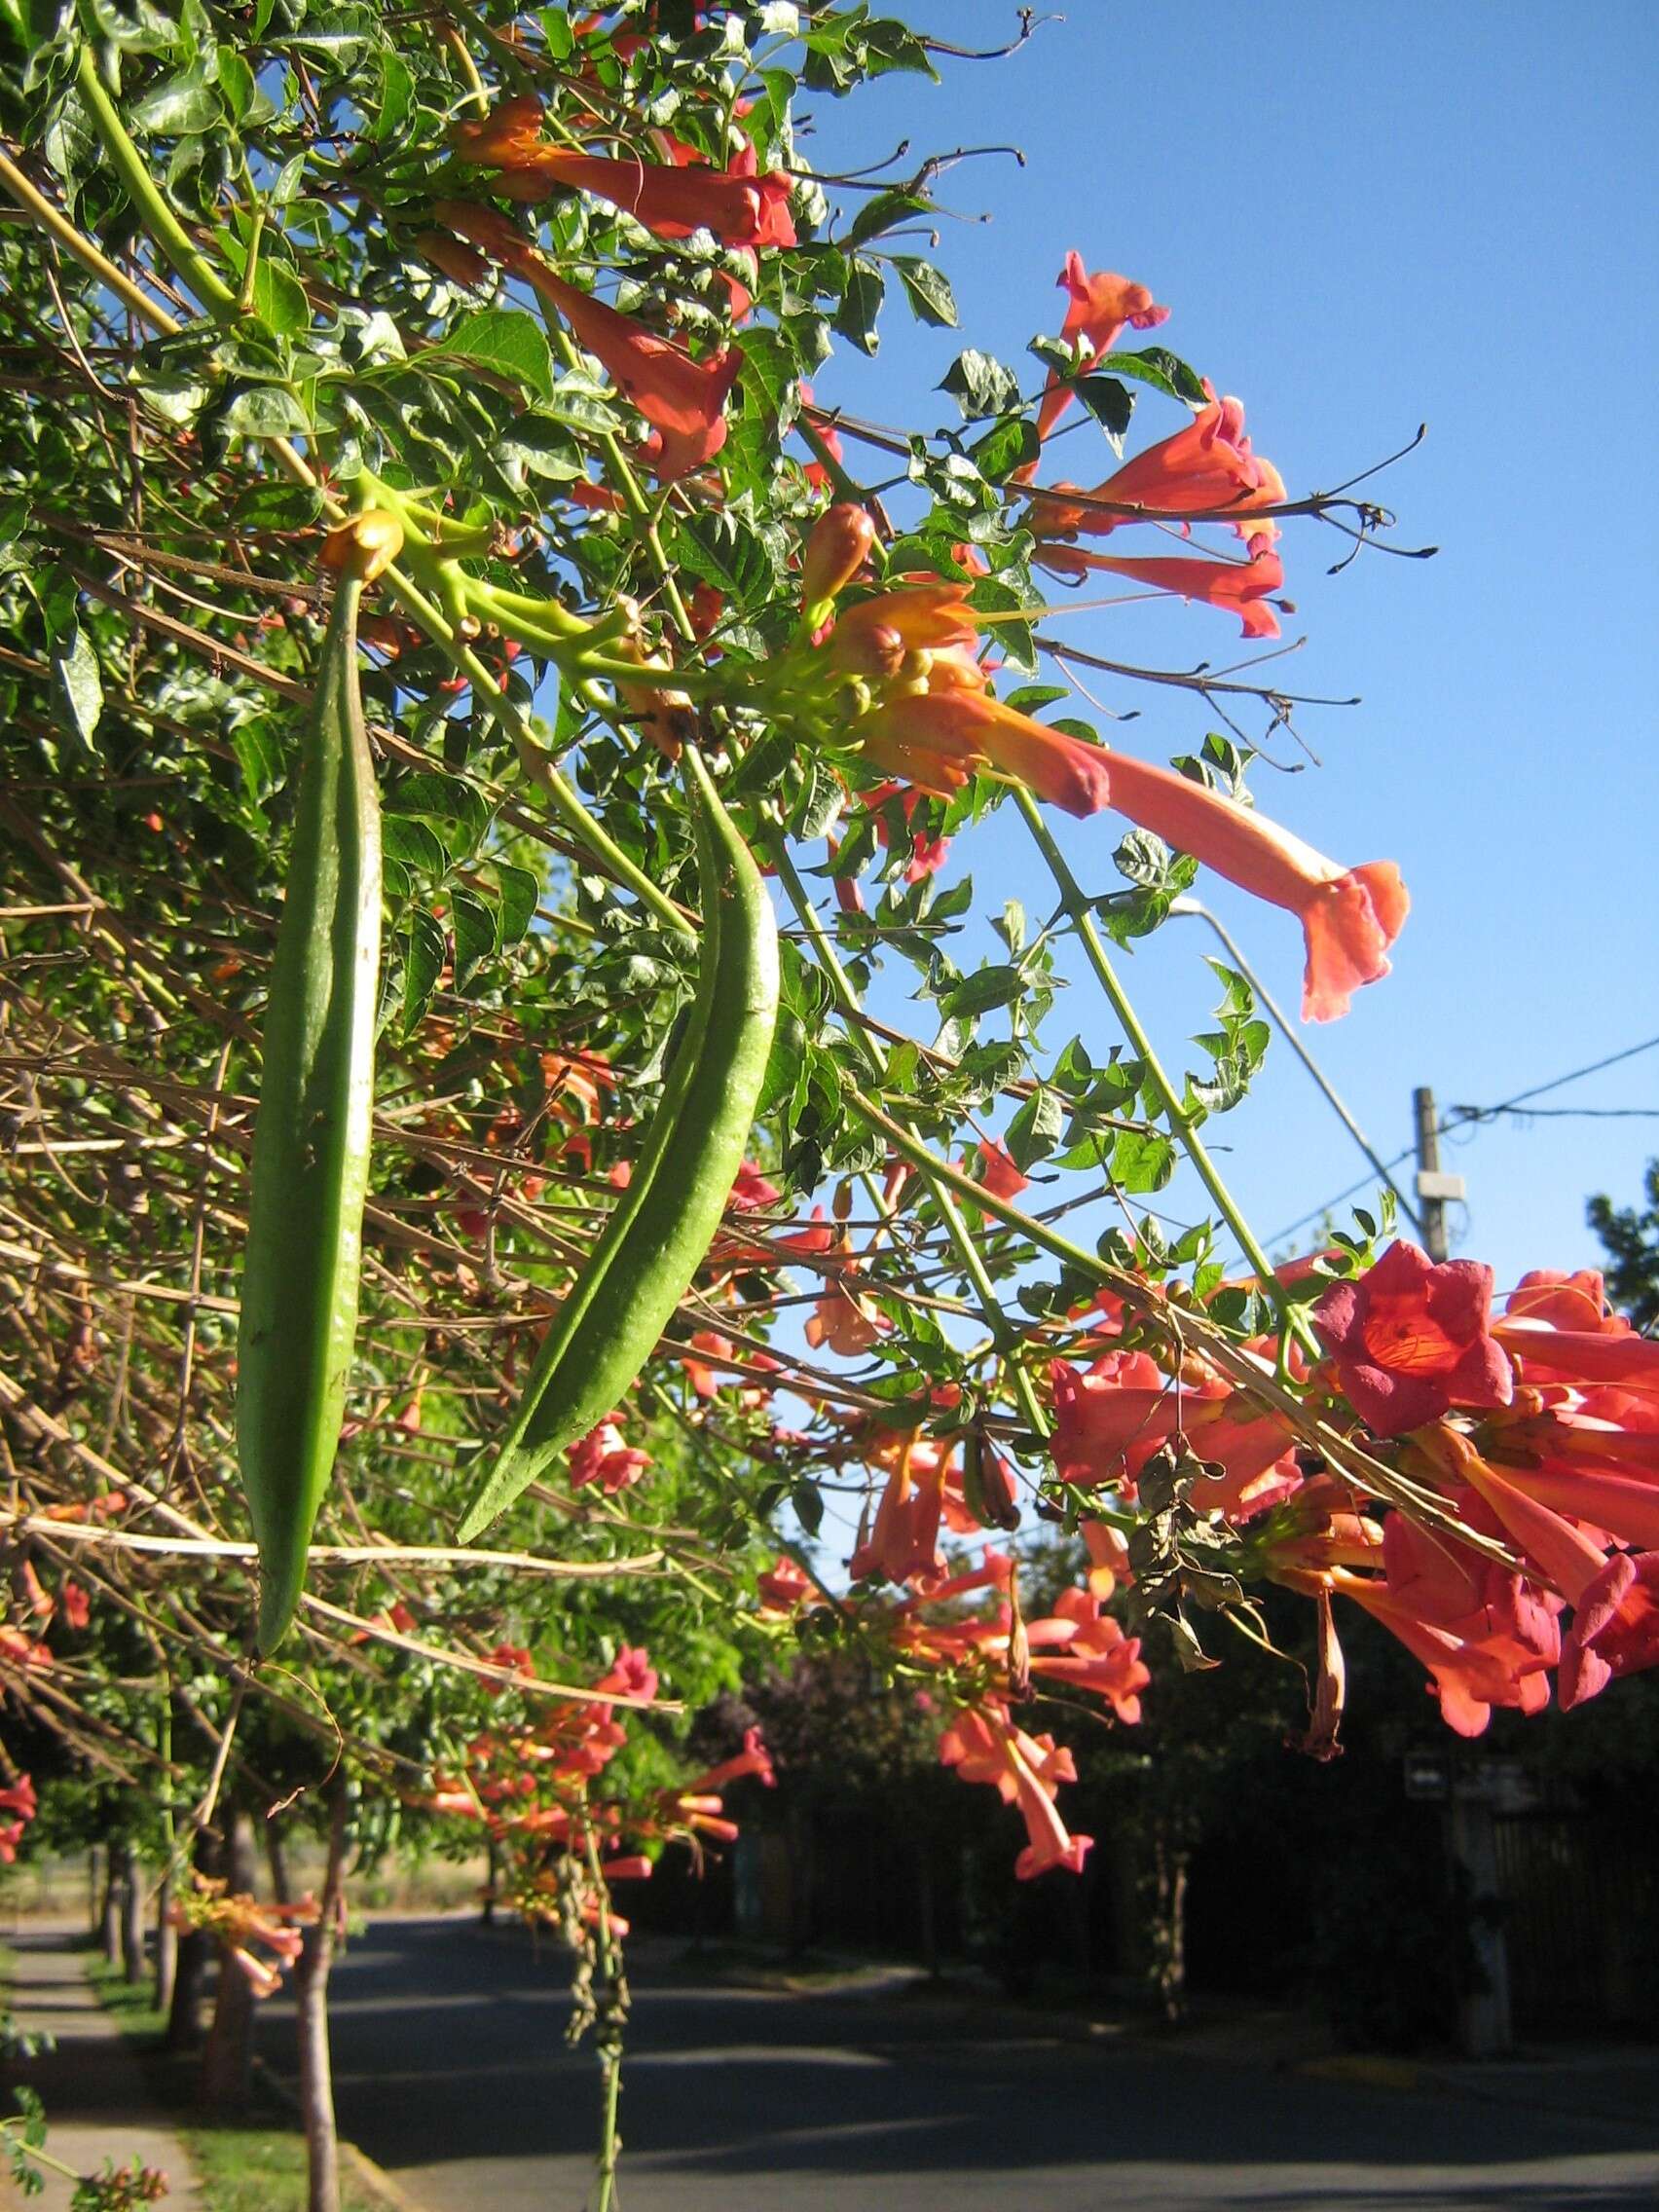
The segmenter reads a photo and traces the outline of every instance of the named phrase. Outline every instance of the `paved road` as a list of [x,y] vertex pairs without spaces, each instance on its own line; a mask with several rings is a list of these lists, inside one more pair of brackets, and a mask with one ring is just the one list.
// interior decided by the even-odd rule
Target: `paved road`
[[[929,1997],[788,1995],[698,1983],[678,1971],[671,1951],[641,1945],[624,2097],[622,2212],[1596,2212],[1609,2206],[1659,2206],[1659,2113],[1648,2124],[1440,2095],[1371,2089],[1143,2046],[1078,2044],[1043,2034],[1041,2022]],[[534,1956],[523,1936],[437,1920],[378,1924],[337,1969],[332,2017],[341,2126],[432,2212],[580,2212],[589,2191],[597,2095],[594,2062],[561,2046],[566,2003],[555,1947]],[[270,2062],[286,2068],[290,2043],[277,2000],[261,2028]]]

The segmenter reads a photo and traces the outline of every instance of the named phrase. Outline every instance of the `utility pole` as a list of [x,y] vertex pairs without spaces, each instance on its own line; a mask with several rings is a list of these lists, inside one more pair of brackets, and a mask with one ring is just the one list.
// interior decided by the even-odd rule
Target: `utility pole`
[[1441,1172],[1438,1139],[1439,1132],[1433,1089],[1425,1086],[1414,1090],[1417,1165],[1416,1188],[1426,1251],[1432,1262],[1440,1263],[1450,1258],[1445,1211],[1448,1201],[1461,1201],[1466,1194],[1464,1177]]

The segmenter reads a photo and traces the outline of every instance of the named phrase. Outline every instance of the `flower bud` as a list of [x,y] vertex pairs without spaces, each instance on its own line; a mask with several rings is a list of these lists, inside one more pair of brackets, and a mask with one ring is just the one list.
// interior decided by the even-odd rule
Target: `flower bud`
[[403,544],[403,526],[396,516],[381,509],[369,509],[348,519],[328,534],[319,558],[323,568],[368,583],[394,562]]
[[899,675],[906,658],[905,643],[900,632],[888,624],[876,623],[866,625],[838,624],[829,640],[827,650],[831,666],[850,674],[890,679]]
[[809,609],[830,601],[861,570],[874,541],[874,525],[868,513],[851,502],[840,502],[828,509],[816,522],[805,543],[802,568],[802,604]]

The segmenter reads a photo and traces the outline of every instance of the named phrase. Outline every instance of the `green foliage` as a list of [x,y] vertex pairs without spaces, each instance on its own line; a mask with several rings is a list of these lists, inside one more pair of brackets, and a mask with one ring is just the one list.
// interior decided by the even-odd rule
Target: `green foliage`
[[1616,1310],[1626,1313],[1638,1329],[1650,1334],[1659,1319],[1659,1161],[1649,1161],[1644,1180],[1645,1208],[1616,1207],[1606,1195],[1592,1197],[1587,1205],[1587,1220],[1603,1244],[1610,1263],[1605,1272],[1606,1293]]

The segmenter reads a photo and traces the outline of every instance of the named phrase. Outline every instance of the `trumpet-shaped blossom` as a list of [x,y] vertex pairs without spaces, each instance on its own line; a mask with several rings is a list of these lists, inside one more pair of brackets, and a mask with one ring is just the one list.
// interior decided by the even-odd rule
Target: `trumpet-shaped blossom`
[[1019,1168],[1002,1140],[980,1140],[975,1176],[993,1197],[1011,1201],[1030,1187],[1030,1180]]
[[19,1821],[26,1823],[36,1816],[38,1803],[35,1789],[30,1775],[21,1774],[17,1782],[0,1789],[0,1810],[17,1816]]
[[1161,1445],[1179,1432],[1198,1458],[1221,1466],[1221,1476],[1199,1476],[1193,1486],[1193,1502],[1203,1510],[1218,1510],[1245,1520],[1282,1501],[1300,1487],[1290,1430],[1217,1379],[1178,1391],[1146,1352],[1109,1353],[1085,1376],[1061,1362],[1051,1370],[1056,1420],[1052,1448],[1060,1479],[1089,1487],[1111,1484],[1131,1494],[1145,1463]]
[[1079,547],[1050,543],[1040,547],[1036,557],[1050,571],[1083,579],[1095,572],[1111,572],[1158,591],[1203,603],[1239,616],[1243,637],[1272,639],[1280,636],[1280,626],[1270,598],[1283,588],[1283,566],[1265,532],[1249,539],[1247,560],[1241,562],[1180,557],[1130,558],[1103,555]]
[[1365,1577],[1337,1569],[1330,1578],[1335,1588],[1366,1608],[1420,1660],[1431,1677],[1445,1721],[1458,1733],[1471,1738],[1485,1732],[1494,1706],[1533,1714],[1549,1703],[1548,1670],[1556,1655],[1535,1649],[1516,1636],[1499,1632],[1464,1637],[1425,1621],[1382,1587]]
[[1571,1329],[1552,1326],[1530,1315],[1516,1316],[1513,1311],[1493,1324],[1493,1337],[1520,1364],[1524,1382],[1561,1381],[1576,1384],[1616,1385],[1645,1393],[1659,1393],[1659,1342],[1617,1328]]
[[801,599],[805,609],[827,608],[837,593],[853,580],[866,561],[876,537],[873,520],[866,509],[848,500],[832,504],[813,525],[802,551]]
[[618,388],[661,435],[656,470],[663,481],[674,481],[718,456],[726,438],[725,402],[743,363],[739,349],[727,346],[704,361],[695,361],[683,347],[650,334],[630,317],[562,279],[498,211],[467,203],[445,202],[433,210],[441,220],[523,279],[565,319],[582,347],[600,360]]
[[878,595],[844,610],[837,619],[826,648],[831,666],[853,675],[896,675],[906,652],[939,649],[974,649],[979,637],[967,604],[972,585],[930,577]]
[[1312,1324],[1333,1363],[1341,1388],[1358,1414],[1379,1436],[1395,1437],[1438,1419],[1453,1407],[1479,1408],[1508,1406],[1514,1388],[1510,1362],[1490,1329],[1493,1270],[1470,1261],[1432,1263],[1419,1248],[1399,1240],[1358,1280],[1334,1284],[1311,1309]]
[[735,1780],[754,1775],[767,1788],[774,1788],[776,1780],[772,1759],[757,1726],[746,1730],[742,1752],[719,1763],[684,1787],[689,1792],[704,1793],[721,1790]]
[[501,169],[500,188],[507,197],[534,203],[559,187],[586,192],[622,209],[660,238],[684,239],[700,228],[711,232],[725,244],[752,247],[795,245],[796,236],[789,213],[790,178],[781,171],[758,175],[755,148],[747,146],[731,168],[723,171],[704,165],[685,147],[686,160],[662,165],[596,156],[554,144],[541,138],[542,102],[526,93],[501,100],[487,118],[460,123],[451,134],[456,150],[468,164]]
[[1236,398],[1216,398],[1206,383],[1209,401],[1185,427],[1135,456],[1084,498],[1094,504],[1068,503],[1064,496],[1079,489],[1066,483],[1033,496],[1032,526],[1044,537],[1072,534],[1106,535],[1139,518],[1132,513],[1113,512],[1115,508],[1143,508],[1153,515],[1233,522],[1241,536],[1277,534],[1271,522],[1249,521],[1250,510],[1281,504],[1287,497],[1282,479],[1272,463],[1255,455],[1244,432],[1244,408]]
[[[1070,251],[1055,284],[1069,295],[1061,334],[1063,339],[1081,343],[1092,356],[1111,350],[1126,325],[1139,329],[1156,328],[1169,318],[1169,309],[1157,303],[1146,286],[1111,272],[1088,272],[1078,251]],[[1039,407],[1037,427],[1040,440],[1046,438],[1075,394],[1051,371]]]
[[[1045,1676],[1106,1698],[1121,1721],[1131,1726],[1141,1720],[1140,1691],[1151,1682],[1151,1673],[1140,1658],[1141,1640],[1127,1637],[1117,1621],[1102,1611],[1095,1596],[1073,1588],[1059,1594],[1052,1621],[1029,1623],[1028,1633],[1032,1650],[1030,1665],[1033,1676]],[[1043,1649],[1050,1629],[1063,1629],[1063,1649]]]
[[887,1463],[888,1475],[868,1537],[854,1549],[849,1570],[855,1579],[883,1578],[898,1583],[934,1580],[944,1570],[939,1543],[949,1455],[934,1444],[905,1435],[884,1446],[876,1456]]
[[611,1495],[635,1484],[650,1464],[650,1454],[627,1444],[612,1420],[602,1422],[569,1450],[567,1456],[572,1490],[598,1482],[605,1493]]
[[1275,823],[1176,772],[1108,752],[1040,723],[981,693],[953,691],[895,697],[855,723],[854,734],[873,765],[948,797],[981,766],[1029,788],[1042,798],[1080,818],[1110,807],[1197,859],[1244,890],[1298,916],[1305,938],[1304,1019],[1323,1021],[1346,1013],[1354,989],[1389,974],[1388,951],[1404,923],[1411,903],[1395,864],[1382,861],[1345,869]]
[[1584,1702],[1616,1677],[1659,1665],[1659,1552],[1649,1551],[1635,1555],[1617,1552],[1580,1597],[1562,1652],[1559,1681],[1560,1704],[1565,1711]]
[[814,1586],[811,1578],[793,1559],[781,1554],[772,1567],[757,1576],[756,1587],[763,1613],[793,1614],[813,1595]]
[[994,1786],[1005,1803],[1016,1804],[1025,1823],[1029,1841],[1016,1860],[1016,1876],[1025,1881],[1057,1866],[1080,1873],[1093,1838],[1068,1834],[1053,1802],[1059,1783],[1076,1780],[1075,1764],[1069,1751],[1056,1747],[1050,1736],[1033,1738],[1014,1725],[1001,1701],[990,1699],[960,1714],[941,1738],[940,1750],[942,1762],[956,1767],[963,1780]]
[[1586,1270],[1566,1272],[1539,1269],[1524,1274],[1505,1302],[1507,1319],[1540,1321],[1555,1329],[1616,1334],[1632,1333],[1629,1321],[1608,1311],[1602,1272]]
[[1659,1550],[1659,1484],[1561,1462],[1546,1462],[1541,1465],[1503,1465],[1502,1477],[1509,1485],[1560,1515],[1567,1515],[1617,1538],[1623,1543]]
[[1028,787],[1049,802],[1081,819],[1109,804],[1109,774],[1105,753],[1060,731],[1051,729],[978,692],[950,690],[899,696],[860,719],[853,730],[866,758],[883,773],[906,779],[941,796],[949,796],[982,766]]

